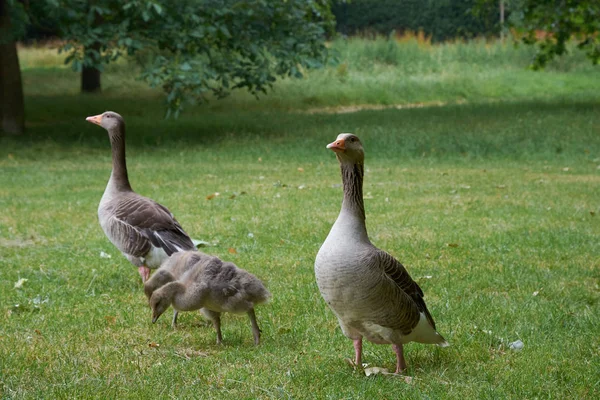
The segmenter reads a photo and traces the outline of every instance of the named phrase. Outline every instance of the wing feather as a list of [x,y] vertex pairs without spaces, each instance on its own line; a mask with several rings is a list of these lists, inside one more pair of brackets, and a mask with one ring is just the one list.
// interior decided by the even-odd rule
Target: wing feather
[[404,266],[392,256],[386,252],[378,249],[378,257],[384,272],[403,292],[407,294],[414,303],[419,311],[424,313],[431,326],[435,329],[435,323],[424,301],[424,293],[418,284],[412,279]]
[[122,200],[118,206],[114,208],[115,212],[112,217],[113,222],[118,223],[119,229],[127,233],[128,241],[126,252],[135,256],[144,256],[150,249],[149,245],[162,249],[169,255],[182,250],[194,250],[195,248],[190,238],[170,211],[165,207],[148,198],[136,194]]

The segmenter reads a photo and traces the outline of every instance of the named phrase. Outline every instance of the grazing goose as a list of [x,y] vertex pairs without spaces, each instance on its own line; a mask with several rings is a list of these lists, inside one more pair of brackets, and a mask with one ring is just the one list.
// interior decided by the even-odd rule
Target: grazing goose
[[167,208],[153,201],[134,192],[129,182],[126,165],[125,148],[125,124],[123,119],[118,113],[107,111],[102,114],[85,118],[90,122],[100,126],[107,130],[111,144],[112,152],[112,172],[98,208],[98,215],[101,227],[109,239],[125,256],[131,263],[137,266],[143,282],[147,280],[150,274],[150,268],[154,269],[159,267],[163,260],[175,252],[195,249],[193,242]]
[[403,344],[413,341],[438,345],[442,347],[448,346],[446,340],[436,331],[434,321],[425,304],[421,288],[412,280],[404,266],[390,255],[374,246],[370,241],[367,234],[362,190],[364,166],[364,154],[363,147],[358,137],[352,134],[340,134],[335,141],[326,146],[335,152],[341,168],[344,195],[340,213],[318,253],[315,262],[316,279],[321,295],[337,317],[344,335],[353,340],[355,351],[355,365],[361,367],[362,337],[376,344],[392,344],[397,360],[395,373],[401,373],[406,367],[403,351]]
[[200,309],[203,314],[212,321],[217,334],[217,344],[222,343],[222,336],[220,324],[220,313],[224,312],[241,313],[246,312],[251,322],[254,341],[257,346],[260,341],[260,330],[257,323],[254,310],[255,305],[266,302],[271,295],[257,277],[229,262],[224,262],[218,258],[195,251],[185,253],[175,258],[173,263],[167,261],[155,274],[162,274],[162,270],[177,269],[186,269],[177,263],[189,263],[193,264],[179,279],[165,284],[154,291],[151,296],[149,302],[152,312],[153,324],[171,304],[178,311],[191,311]]

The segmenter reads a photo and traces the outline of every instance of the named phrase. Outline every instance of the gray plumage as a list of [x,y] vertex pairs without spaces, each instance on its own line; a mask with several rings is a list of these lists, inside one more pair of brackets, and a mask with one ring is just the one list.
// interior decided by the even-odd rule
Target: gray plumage
[[326,146],[334,151],[340,163],[344,194],[341,211],[328,236],[318,252],[315,262],[315,275],[321,295],[337,317],[344,334],[354,341],[356,366],[361,366],[362,338],[378,344],[392,344],[397,357],[396,372],[400,372],[406,368],[402,345],[411,341],[448,346],[447,342],[436,330],[434,321],[424,302],[423,292],[401,263],[385,252],[375,247],[370,241],[366,230],[364,204],[362,189],[364,169],[364,151],[359,138],[351,134],[340,134],[336,141]]
[[[161,266],[144,284],[144,291],[146,296],[149,301],[154,291],[168,283],[175,281],[181,278],[183,274],[193,267],[201,258],[201,253],[193,251],[185,251],[175,253],[165,260]],[[175,328],[177,324],[178,311],[175,308],[172,321],[172,327]]]
[[[154,323],[171,304],[178,311],[191,311],[200,309],[203,314],[212,321],[217,333],[217,343],[222,343],[222,336],[220,326],[220,316],[221,312],[242,313],[247,313],[251,322],[255,345],[260,342],[260,330],[256,321],[254,306],[266,302],[271,295],[258,278],[230,262],[224,262],[218,258],[196,251],[177,254],[165,263],[156,273],[162,276],[164,270],[172,276],[176,275],[173,270],[184,271],[178,279],[167,283],[154,290],[150,297],[149,303],[153,313]],[[193,262],[192,266],[184,265],[189,262]]]
[[193,242],[169,210],[165,207],[148,198],[135,193],[130,185],[127,172],[125,150],[125,124],[123,119],[119,114],[108,111],[102,114],[87,118],[87,120],[106,129],[111,143],[112,155],[112,172],[98,208],[98,214],[100,225],[108,238],[125,256],[131,263],[137,266],[144,282],[149,278],[149,269],[157,269],[167,257],[178,251],[195,249]]

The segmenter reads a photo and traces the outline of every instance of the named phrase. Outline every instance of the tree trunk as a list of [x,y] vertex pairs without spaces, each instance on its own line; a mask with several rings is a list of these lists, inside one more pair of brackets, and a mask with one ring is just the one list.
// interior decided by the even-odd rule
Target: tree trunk
[[7,0],[0,0],[0,114],[1,130],[9,134],[22,134],[24,131],[25,119],[23,89],[16,44],[11,35],[11,25]]
[[[81,92],[99,92],[101,89],[101,73],[98,69],[94,67],[85,66],[82,68],[81,81]],[[100,44],[94,44],[88,48],[98,51],[96,52],[100,52]],[[84,51],[87,53],[88,49],[87,47]]]

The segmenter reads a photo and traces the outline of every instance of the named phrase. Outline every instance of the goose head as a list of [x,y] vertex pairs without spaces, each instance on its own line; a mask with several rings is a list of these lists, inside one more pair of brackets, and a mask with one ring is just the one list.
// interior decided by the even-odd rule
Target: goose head
[[346,162],[362,164],[364,161],[364,151],[363,146],[360,140],[356,135],[349,133],[342,133],[337,136],[335,141],[325,146],[335,152],[337,157],[340,162]]
[[86,121],[93,123],[102,127],[109,132],[113,132],[121,130],[124,125],[124,121],[122,117],[117,113],[111,111],[107,111],[98,115],[87,117]]
[[150,299],[149,304],[152,310],[152,323],[155,323],[158,319],[170,306],[172,301],[172,297],[168,295],[169,294],[162,290],[157,290],[152,294]]

